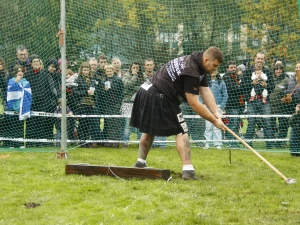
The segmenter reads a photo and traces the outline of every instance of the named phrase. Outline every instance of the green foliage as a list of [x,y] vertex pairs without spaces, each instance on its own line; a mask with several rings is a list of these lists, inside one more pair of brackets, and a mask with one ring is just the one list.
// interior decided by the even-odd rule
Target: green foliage
[[[8,152],[1,154],[0,175],[2,182],[0,189],[1,212],[0,217],[3,224],[93,224],[210,224],[279,224],[295,224],[299,223],[300,194],[298,184],[290,185],[285,185],[283,180],[262,162],[250,151],[232,151],[232,165],[228,161],[228,151],[207,150],[193,149],[193,159],[197,175],[202,178],[198,181],[185,182],[180,178],[181,166],[178,154],[173,147],[166,150],[151,150],[147,161],[148,165],[157,168],[167,168],[171,170],[172,179],[168,182],[161,180],[119,179],[114,177],[96,176],[64,175],[65,164],[86,163],[93,165],[132,166],[137,156],[137,149],[100,149],[79,149],[69,152],[71,157],[67,160],[54,160],[55,153],[36,153]],[[287,153],[264,153],[263,156],[282,172],[287,175],[294,176],[299,182],[298,163],[298,158],[291,158]],[[34,208],[25,208],[24,203],[35,203],[41,205]]]
[[17,0],[15,1],[1,1],[1,12],[0,17],[1,25],[0,30],[1,36],[0,47],[1,45],[0,55],[4,57],[7,62],[15,61],[16,47],[19,45],[24,44],[29,50],[29,54],[37,54],[45,60],[50,57],[59,57],[60,55],[58,47],[58,43],[55,36],[58,31],[59,19],[59,2],[52,0],[47,1],[47,4],[41,4],[41,2],[36,0],[28,1],[24,2],[24,1]]
[[[66,19],[67,57],[78,59],[82,51],[90,55],[104,53],[111,57],[118,56],[126,63],[139,59],[150,57],[154,58],[157,62],[164,62],[179,54],[188,54],[194,51],[202,50],[211,45],[215,45],[225,50],[228,54],[232,54],[231,46],[227,52],[228,47],[224,35],[231,26],[231,21],[238,24],[240,16],[238,6],[235,1],[220,1],[208,2],[186,1],[184,5],[180,1],[166,0],[162,1],[152,0],[108,1],[100,1],[72,0],[66,2]],[[0,20],[3,25],[0,29],[5,38],[1,44],[0,53],[9,62],[15,60],[15,47],[21,43],[29,48],[30,54],[35,53],[40,54],[43,59],[51,57],[59,58],[58,41],[56,37],[60,20],[60,6],[58,1],[28,1],[26,5],[21,1],[9,2],[2,0],[5,14],[0,15]],[[182,36],[183,48],[181,53],[179,45],[175,39],[179,24],[183,24]],[[159,39],[159,35],[167,36],[168,42]],[[229,11],[233,8],[237,9],[232,13],[223,13]]]
[[[268,59],[275,57],[279,57],[288,60],[286,61],[296,62],[299,56],[298,48],[299,42],[299,33],[300,23],[298,15],[298,8],[297,1],[264,0],[258,1],[248,0],[244,0],[239,2],[240,7],[244,10],[242,17],[242,22],[247,24],[248,45],[246,50],[252,57],[260,50],[265,51]],[[251,41],[258,41],[259,46],[252,45]]]
[[[105,53],[111,58],[118,55],[124,63],[129,63],[134,60],[142,60],[148,57],[154,58],[157,63],[163,63],[170,59],[179,55],[189,54],[194,51],[203,50],[212,45],[220,47],[224,53],[226,61],[231,60],[239,60],[251,57],[259,50],[264,50],[267,54],[267,58],[278,57],[294,62],[298,59],[299,33],[299,22],[297,1],[265,0],[258,1],[254,0],[202,1],[188,0],[184,2],[171,0],[123,0],[119,1],[107,0],[96,1],[92,0],[71,0],[66,2],[66,33],[67,57],[72,59],[83,60],[88,57]],[[28,47],[30,54],[37,53],[45,60],[50,57],[60,58],[60,52],[56,35],[59,29],[60,17],[60,6],[59,1],[50,0],[44,1],[39,0],[11,1],[0,0],[2,12],[0,18],[1,25],[0,54],[8,63],[15,60],[15,47],[22,44]],[[246,47],[242,47],[242,35],[246,36]],[[241,25],[245,25],[245,31],[241,30]]]

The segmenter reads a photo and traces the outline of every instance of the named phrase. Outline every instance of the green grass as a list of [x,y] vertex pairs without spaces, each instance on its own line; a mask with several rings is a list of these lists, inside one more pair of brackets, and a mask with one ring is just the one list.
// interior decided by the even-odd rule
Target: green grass
[[[148,166],[159,168],[166,168],[171,170],[172,179],[168,182],[161,180],[120,179],[115,177],[103,176],[95,176],[65,175],[65,164],[88,163],[93,165],[132,166],[137,158],[137,147],[126,149],[88,149],[80,148],[69,152],[71,157],[66,160],[55,159],[55,152],[0,152],[0,177],[1,181],[0,192],[0,224],[36,224],[40,225],[47,224],[88,224],[107,225],[116,224],[149,224],[153,225],[172,224],[205,224],[209,225],[220,224],[300,224],[300,193],[298,184],[290,185],[284,184],[284,180],[274,172],[250,151],[232,151],[232,163],[230,164],[227,150],[209,150],[193,149],[193,161],[199,181],[183,181],[180,177],[181,169],[181,161],[174,147],[169,147],[165,150],[151,149],[147,162]],[[300,159],[296,157],[292,157],[287,153],[262,152],[262,155],[273,165],[287,177],[292,177],[300,181],[299,165]],[[26,208],[23,204],[32,202],[41,205],[34,208]]]

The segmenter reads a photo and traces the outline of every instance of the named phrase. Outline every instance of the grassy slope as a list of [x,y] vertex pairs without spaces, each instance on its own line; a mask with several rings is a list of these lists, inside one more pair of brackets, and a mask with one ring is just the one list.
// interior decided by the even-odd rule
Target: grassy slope
[[[71,157],[67,160],[54,160],[54,153],[32,153],[12,152],[0,153],[1,156],[10,154],[8,158],[0,159],[0,176],[1,180],[0,193],[0,224],[117,224],[210,224],[296,224],[300,223],[300,199],[299,184],[285,185],[282,179],[250,151],[232,151],[232,164],[229,163],[228,150],[209,150],[193,149],[194,164],[197,175],[202,179],[198,181],[184,181],[180,179],[181,165],[179,157],[174,148],[170,147],[166,150],[152,150],[147,161],[148,165],[157,168],[166,168],[172,170],[172,178],[170,182],[162,180],[141,180],[137,179],[127,180],[103,176],[88,177],[76,175],[65,175],[64,171],[66,163],[87,163],[97,165],[106,165],[129,166],[133,165],[137,155],[136,148],[122,149],[80,149],[70,152]],[[299,158],[290,157],[288,153],[260,153],[287,177],[291,176],[300,181],[299,164]],[[41,204],[41,206],[30,209],[25,208],[23,204],[29,202]]]

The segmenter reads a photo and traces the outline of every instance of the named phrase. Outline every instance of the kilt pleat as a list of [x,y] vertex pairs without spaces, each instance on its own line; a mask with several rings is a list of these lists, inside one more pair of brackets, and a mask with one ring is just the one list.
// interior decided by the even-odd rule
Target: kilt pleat
[[137,93],[134,102],[131,117],[130,125],[137,128],[142,132],[157,136],[167,136],[176,135],[180,133],[186,133],[187,131],[182,129],[182,123],[186,124],[183,118],[179,121],[179,117],[178,115],[182,114],[180,109],[178,105],[172,102],[156,88],[153,85],[150,89],[146,90],[140,88]]

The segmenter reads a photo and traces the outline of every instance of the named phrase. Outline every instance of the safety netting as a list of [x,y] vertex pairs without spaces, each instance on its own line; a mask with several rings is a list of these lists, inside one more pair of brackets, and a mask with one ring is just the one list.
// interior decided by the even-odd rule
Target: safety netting
[[[66,92],[67,107],[66,112],[67,136],[68,149],[80,146],[91,147],[127,147],[132,144],[137,144],[141,134],[136,128],[132,128],[129,124],[134,97],[141,84],[167,62],[175,58],[206,50],[209,46],[216,46],[223,51],[225,62],[220,66],[217,75],[209,75],[209,86],[216,98],[224,123],[244,140],[256,148],[278,151],[286,151],[290,149],[298,154],[299,128],[297,114],[300,101],[300,90],[295,70],[300,69],[299,56],[299,37],[300,27],[297,1],[293,0],[216,0],[212,1],[184,0],[122,0],[118,1],[106,0],[72,0],[66,1],[65,31],[61,31],[60,2],[55,0],[19,0],[11,1],[1,0],[0,28],[0,85],[1,96],[0,113],[0,131],[1,149],[40,150],[54,150],[60,148],[62,132],[62,92]],[[194,113],[187,103],[182,103],[181,108],[189,129],[192,146],[200,148],[231,148],[242,149],[242,145],[229,133],[217,132],[203,119]],[[66,41],[66,89],[62,91],[62,62],[59,41]],[[165,148],[174,145],[175,137],[156,137],[153,147]],[[65,40],[60,40],[60,32],[66,32]]]

